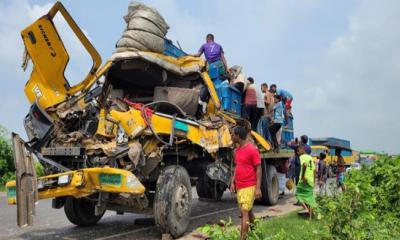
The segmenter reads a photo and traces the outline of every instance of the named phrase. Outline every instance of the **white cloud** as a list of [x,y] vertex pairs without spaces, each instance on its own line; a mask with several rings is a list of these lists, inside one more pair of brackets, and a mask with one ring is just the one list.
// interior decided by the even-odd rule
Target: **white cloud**
[[[24,47],[22,39],[20,35],[20,31],[48,12],[54,3],[46,3],[42,5],[35,4],[31,5],[25,0],[14,0],[6,4],[0,3],[0,70],[1,74],[0,81],[1,85],[0,90],[0,94],[2,98],[0,102],[0,113],[1,111],[0,123],[12,131],[16,131],[20,133],[24,133],[22,121],[29,109],[29,103],[23,91],[24,86],[30,75],[30,71],[23,72],[21,68],[22,58]],[[73,83],[80,82],[86,75],[91,65],[91,61],[85,53],[85,51],[78,39],[72,34],[65,21],[61,21],[60,17],[57,15],[55,19],[55,24],[57,27],[70,56],[70,62],[65,74]],[[87,36],[87,30],[83,30]]]
[[345,33],[333,40],[330,46],[319,59],[315,61],[313,65],[308,66],[305,77],[307,81],[305,88],[298,97],[299,106],[296,110],[298,118],[297,124],[312,135],[321,136],[345,136],[352,140],[354,147],[381,150],[385,150],[391,153],[398,153],[400,150],[397,143],[397,139],[400,134],[400,116],[398,95],[397,91],[400,87],[400,50],[398,46],[400,39],[400,33],[395,23],[400,21],[400,1],[385,1],[385,3],[372,1],[365,1],[349,20],[348,29]]

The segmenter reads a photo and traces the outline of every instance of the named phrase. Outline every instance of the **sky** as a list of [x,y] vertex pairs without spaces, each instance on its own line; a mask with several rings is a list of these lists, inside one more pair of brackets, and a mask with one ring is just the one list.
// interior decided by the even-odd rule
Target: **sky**
[[[156,8],[163,16],[170,27],[167,37],[180,45],[187,53],[196,53],[208,33],[214,33],[216,42],[222,44],[229,65],[241,65],[247,76],[252,76],[258,85],[264,82],[270,84],[275,83],[280,88],[290,91],[294,97],[293,106],[295,121],[295,136],[306,134],[312,137],[336,137],[350,140],[354,149],[383,150],[391,154],[400,153],[400,145],[396,142],[400,133],[400,114],[398,94],[400,87],[400,32],[397,27],[400,20],[400,1],[394,0],[338,0],[334,1],[316,0],[276,0],[254,1],[221,0],[207,1],[150,0],[142,2]],[[0,0],[0,97],[0,124],[12,131],[24,134],[22,121],[29,108],[29,103],[23,92],[24,85],[29,77],[30,71],[23,72],[21,68],[23,48],[20,31],[48,11],[55,1],[43,0]],[[103,61],[112,55],[116,43],[125,27],[124,16],[130,1],[126,0],[110,1],[100,0],[70,1],[62,2],[102,56]],[[56,18],[60,34],[70,52],[71,64],[67,69],[66,76],[73,84],[79,82],[88,71],[89,59],[76,39],[70,34],[64,22]]]

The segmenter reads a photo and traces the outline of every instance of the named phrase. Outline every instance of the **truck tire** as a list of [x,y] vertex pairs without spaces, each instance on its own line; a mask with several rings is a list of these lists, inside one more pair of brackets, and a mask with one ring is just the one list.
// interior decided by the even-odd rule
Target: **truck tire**
[[216,201],[220,201],[226,188],[223,183],[220,183],[216,181],[209,178],[207,174],[205,174],[197,180],[196,185],[196,190],[199,197],[200,198],[206,199],[210,199]]
[[95,203],[87,199],[83,198],[78,199],[71,197],[67,197],[67,198],[64,205],[64,210],[67,217],[70,222],[78,226],[83,227],[92,226],[96,224],[102,217],[104,215],[105,211],[101,214],[97,216],[95,214]]
[[192,198],[191,185],[189,176],[185,168],[176,165],[168,167],[162,172],[157,181],[157,183],[154,201],[154,215],[156,224],[158,225],[163,233],[169,233],[175,238],[181,236],[187,230],[191,210]]
[[262,161],[262,176],[261,187],[262,197],[260,201],[262,205],[272,205],[270,206],[277,204],[279,194],[278,177],[276,169],[274,165],[270,165],[265,163],[265,161]]

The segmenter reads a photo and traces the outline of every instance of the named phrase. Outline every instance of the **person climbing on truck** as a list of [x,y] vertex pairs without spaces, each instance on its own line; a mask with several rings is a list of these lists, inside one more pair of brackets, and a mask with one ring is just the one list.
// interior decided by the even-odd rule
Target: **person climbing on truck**
[[224,56],[224,51],[221,45],[215,42],[214,41],[214,35],[210,33],[211,34],[207,34],[206,39],[206,43],[203,44],[200,48],[197,54],[193,56],[199,57],[204,53],[206,59],[209,65],[209,68],[214,67],[218,69],[220,76],[225,77],[226,77],[228,70],[227,64],[226,60]]
[[254,79],[250,76],[247,80],[251,83],[250,84],[246,90],[244,95],[243,114],[243,118],[247,119],[251,124],[251,129],[255,131],[256,131],[258,121],[257,116],[258,118],[257,107],[257,97],[256,88],[254,83]]
[[284,105],[285,126],[285,128],[288,128],[289,118],[291,114],[291,112],[292,106],[291,106],[293,99],[293,95],[292,97],[291,93],[286,90],[277,88],[276,84],[272,84],[269,91],[275,94],[281,96],[282,100],[282,104]]
[[244,126],[237,126],[233,129],[232,140],[237,146],[235,153],[235,165],[234,174],[231,181],[230,190],[234,194],[236,191],[238,204],[241,214],[241,240],[247,239],[246,238],[249,227],[249,223],[254,224],[255,217],[252,211],[254,200],[262,197],[261,188],[262,171],[261,166],[261,160],[259,152],[257,148],[247,140],[248,138],[249,132]]
[[270,131],[273,144],[273,147],[275,152],[279,152],[279,148],[280,142],[278,142],[278,139],[277,134],[282,126],[283,122],[283,107],[281,103],[281,98],[279,95],[275,95],[274,98],[274,102],[275,102],[274,106],[274,110],[273,117],[269,130]]
[[273,118],[273,112],[274,112],[273,108],[275,103],[274,102],[274,94],[269,91],[268,90],[268,84],[266,83],[262,83],[261,88],[261,90],[264,95],[264,102],[265,108],[264,113],[259,124],[258,131],[260,134],[261,132],[264,137],[264,138],[271,142],[272,142],[271,133],[270,135],[269,127]]

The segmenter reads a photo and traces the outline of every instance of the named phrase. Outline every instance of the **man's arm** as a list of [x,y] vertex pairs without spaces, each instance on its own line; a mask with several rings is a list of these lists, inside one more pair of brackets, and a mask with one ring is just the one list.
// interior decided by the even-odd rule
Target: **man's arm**
[[305,177],[305,172],[307,168],[307,164],[305,163],[303,163],[303,170],[302,174],[301,179],[303,182],[307,183],[307,179]]
[[200,49],[199,49],[197,54],[193,54],[194,57],[200,57],[203,53],[204,51],[203,44]]
[[235,180],[235,171],[236,173],[235,168],[234,166],[233,171],[233,175],[230,182],[230,186],[229,190],[233,193],[236,192],[234,180]]
[[256,173],[257,177],[256,188],[256,199],[258,199],[262,197],[261,186],[262,175],[262,171],[261,164],[260,164],[256,166]]

